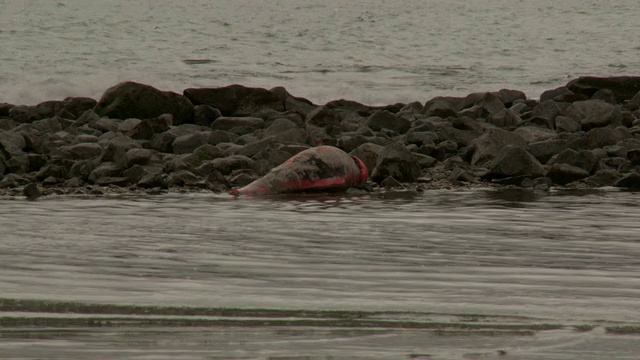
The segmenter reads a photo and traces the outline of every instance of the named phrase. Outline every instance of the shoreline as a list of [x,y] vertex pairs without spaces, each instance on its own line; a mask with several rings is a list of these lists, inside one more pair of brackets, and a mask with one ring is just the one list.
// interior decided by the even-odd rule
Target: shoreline
[[556,187],[582,190],[613,186],[624,189],[640,189],[640,77],[583,77],[569,81],[565,86],[543,92],[538,99],[530,99],[521,91],[504,89],[492,92],[472,93],[463,97],[437,97],[424,102],[371,106],[343,99],[319,105],[290,94],[285,88],[262,89],[233,85],[217,88],[186,89],[182,94],[159,90],[147,85],[131,82],[120,83],[106,90],[101,99],[71,98],[29,106],[0,103],[0,196],[16,196],[22,192],[28,199],[46,195],[158,194],[166,192],[203,192],[228,193],[232,188],[244,186],[302,150],[319,145],[333,145],[363,160],[369,171],[369,179],[363,193],[402,189],[411,191],[480,188],[519,188],[546,191]]

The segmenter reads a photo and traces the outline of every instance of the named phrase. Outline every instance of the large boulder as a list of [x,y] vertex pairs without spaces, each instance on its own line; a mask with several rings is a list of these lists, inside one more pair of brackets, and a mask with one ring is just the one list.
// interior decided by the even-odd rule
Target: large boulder
[[494,160],[497,153],[503,148],[508,145],[513,145],[524,148],[527,144],[526,140],[520,136],[511,132],[496,128],[489,129],[478,138],[472,141],[469,145],[470,151],[472,151],[471,162],[472,165],[484,166],[490,163]]
[[157,117],[163,114],[172,114],[174,125],[178,125],[192,122],[194,117],[194,106],[187,98],[179,94],[168,91],[161,91],[151,86],[129,81],[120,83],[106,90],[102,97],[97,104],[94,110],[99,116],[106,116],[112,118],[123,119],[132,118],[147,119]]
[[372,180],[379,183],[387,177],[392,176],[399,181],[404,182],[415,182],[422,172],[417,158],[401,143],[393,143],[386,146],[380,151],[376,165],[371,175]]
[[550,178],[554,183],[560,185],[564,185],[574,181],[580,180],[585,178],[589,176],[589,172],[581,168],[567,164],[562,164],[558,163],[551,166],[549,170],[546,175],[546,177]]
[[618,129],[606,128],[595,128],[588,131],[584,137],[586,149],[595,149],[600,148],[611,145],[614,145],[620,141],[630,137],[630,135]]
[[374,112],[366,121],[365,124],[371,129],[375,131],[379,131],[383,129],[383,128],[391,130],[399,134],[405,134],[409,130],[411,126],[411,122],[404,118],[395,115],[390,112],[385,110],[383,110]]
[[544,166],[532,155],[522,148],[514,145],[507,145],[499,151],[489,167],[489,174],[485,177],[493,179],[497,177],[497,179],[510,177],[523,176],[529,176],[533,178],[542,177],[545,172]]
[[305,99],[297,98],[292,97],[283,87],[277,87],[269,90],[262,88],[252,88],[236,84],[218,88],[190,88],[183,91],[184,95],[195,105],[207,105],[219,109],[222,115],[227,116],[246,116],[254,114],[265,109],[271,109],[280,112],[285,112],[288,104],[291,106],[305,104],[311,107],[312,103]]
[[372,143],[366,143],[362,144],[348,154],[358,157],[363,162],[368,170],[369,174],[372,174],[374,170],[378,160],[379,155],[383,148],[382,146]]
[[636,76],[599,77],[589,76],[585,76],[572,80],[566,85],[568,89],[576,93],[584,94],[590,97],[600,90],[603,89],[608,89],[612,91],[618,101],[628,100],[634,97],[640,90],[640,77]]

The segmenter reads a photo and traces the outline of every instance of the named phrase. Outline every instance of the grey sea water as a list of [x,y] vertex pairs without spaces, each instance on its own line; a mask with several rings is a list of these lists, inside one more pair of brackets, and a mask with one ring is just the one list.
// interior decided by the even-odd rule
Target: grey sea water
[[[356,196],[310,196],[275,198],[257,201],[210,194],[172,194],[142,197],[46,197],[33,202],[18,198],[0,198],[0,359],[637,359],[640,352],[640,217],[638,193],[612,191],[535,193],[474,190],[467,192],[435,191]],[[169,90],[236,83],[261,87],[284,86],[292,93],[321,103],[342,97],[376,105],[427,99],[434,96],[514,88],[533,96],[581,75],[639,75],[640,4],[636,1],[518,1],[496,0],[366,1],[222,0],[165,1],[0,0],[0,102],[29,104],[71,96],[98,96],[117,81],[136,80]]]
[[73,0],[40,1],[36,0],[0,0],[0,101],[29,104],[71,96],[99,97],[106,88],[124,80],[137,80],[163,89],[180,91],[188,87],[222,86],[234,83],[264,87],[285,86],[293,95],[306,97],[317,103],[343,98],[374,104],[389,104],[397,102],[424,101],[436,95],[456,95],[509,88],[522,90],[532,97],[581,75],[605,75],[638,74],[640,70],[640,39],[640,4],[634,0],[599,1],[567,0],[518,1],[510,0],[405,0],[400,2],[377,0],[350,1],[256,0],[193,0],[95,1]]

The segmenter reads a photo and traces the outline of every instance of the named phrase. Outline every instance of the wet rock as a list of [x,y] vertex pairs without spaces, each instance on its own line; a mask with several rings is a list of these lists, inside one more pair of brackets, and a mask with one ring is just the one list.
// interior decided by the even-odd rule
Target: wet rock
[[264,124],[264,120],[260,118],[254,117],[218,117],[211,125],[212,130],[223,130],[228,131],[235,128],[240,128],[242,127],[252,129],[247,132],[252,132],[256,129],[261,128]]
[[94,110],[99,116],[105,116],[110,118],[123,119],[133,118],[146,119],[157,117],[163,114],[169,114],[173,115],[173,121],[174,125],[178,125],[192,122],[194,117],[194,108],[192,103],[188,99],[181,95],[173,92],[159,90],[147,85],[129,81],[118,84],[111,88],[107,89],[97,104]]
[[5,175],[0,181],[0,189],[9,188],[14,188],[28,184],[30,181],[23,176],[18,174],[12,173]]
[[23,193],[27,199],[32,200],[34,200],[42,195],[40,192],[36,183],[28,183],[23,189]]
[[167,185],[171,187],[176,186],[180,187],[181,186],[197,186],[200,181],[196,175],[189,171],[185,170],[181,170],[170,175],[167,179]]
[[230,85],[225,87],[215,88],[192,88],[184,90],[184,96],[188,98],[194,105],[207,105],[219,109],[223,116],[247,116],[254,114],[263,109],[272,109],[279,112],[286,112],[285,103],[290,95],[281,88],[275,88],[271,90],[260,88],[252,88],[239,85]]
[[522,121],[521,117],[517,113],[510,109],[505,109],[493,114],[487,118],[487,122],[498,127],[514,127],[519,125]]
[[591,173],[598,161],[598,159],[592,151],[586,150],[577,151],[572,149],[565,149],[555,157],[550,160],[550,165],[557,164],[566,164],[583,169],[589,173]]
[[122,175],[127,179],[127,184],[138,184],[142,178],[147,177],[151,175],[157,175],[162,173],[162,169],[157,167],[144,166],[140,165],[134,165],[129,168],[123,171]]
[[617,170],[611,169],[600,169],[593,175],[585,179],[585,183],[591,186],[601,187],[604,186],[613,186],[619,180],[623,177]]
[[530,143],[526,148],[527,151],[543,164],[549,161],[554,155],[558,154],[567,148],[567,141],[562,139],[557,139],[553,140],[548,140]]
[[245,186],[258,179],[259,176],[256,173],[249,169],[243,169],[233,172],[230,176],[229,182],[233,185],[239,187]]
[[616,188],[617,187],[629,189],[636,190],[640,189],[640,174],[634,171],[626,175],[622,178],[613,184]]
[[546,175],[548,177],[556,184],[560,185],[564,185],[575,181],[583,179],[589,176],[589,172],[581,168],[564,163],[557,163],[552,165]]
[[69,159],[78,160],[84,160],[94,158],[102,155],[103,149],[101,145],[97,143],[80,143],[75,145],[61,147],[59,153],[64,157]]
[[199,133],[193,133],[195,134],[190,134],[179,136],[173,141],[172,145],[173,153],[176,154],[184,154],[191,153],[197,148],[203,145],[208,143],[206,138],[203,134]]
[[149,140],[156,134],[163,133],[169,130],[173,117],[169,114],[164,114],[158,117],[150,118],[141,120],[140,122],[129,131],[127,132],[127,136],[137,140]]
[[559,132],[566,132],[573,133],[577,132],[581,130],[581,126],[579,122],[571,118],[563,116],[557,116],[555,122],[556,120],[556,130]]
[[420,166],[417,160],[414,156],[404,145],[397,143],[393,143],[383,148],[380,152],[376,166],[371,175],[372,180],[379,183],[388,176],[392,176],[402,182],[415,182],[420,175]]
[[[475,100],[473,107],[480,107],[484,109],[489,115],[497,113],[505,109],[505,105],[500,97],[499,97],[494,93],[486,92],[488,93],[483,93],[480,97]],[[482,116],[482,118],[486,118],[488,116]]]
[[369,128],[375,131],[379,131],[383,129],[388,129],[393,131],[399,134],[405,134],[409,130],[411,126],[411,122],[405,118],[399,117],[385,110],[377,111],[368,118],[365,123]]
[[90,174],[88,177],[88,179],[90,182],[95,184],[99,179],[109,177],[119,177],[122,172],[122,168],[117,165],[113,162],[103,162],[96,167]]
[[472,141],[469,146],[472,150],[471,165],[482,166],[487,165],[495,159],[495,155],[503,148],[508,145],[513,145],[524,148],[527,144],[525,140],[519,135],[500,129],[497,128],[493,129],[489,129],[482,135],[478,138]]
[[389,176],[380,182],[380,186],[386,188],[402,188],[404,187],[400,181],[396,180],[393,176]]
[[150,174],[145,176],[137,182],[137,186],[143,188],[149,189],[154,188],[166,189],[168,186],[167,182],[168,178],[167,174],[160,173],[158,174]]
[[353,150],[349,154],[357,157],[364,163],[368,170],[369,174],[372,174],[374,170],[378,160],[379,155],[383,147],[379,145],[371,143],[363,143]]
[[584,94],[590,97],[603,88],[611,90],[616,98],[621,101],[630,99],[640,91],[640,77],[630,76],[604,77],[585,76],[572,80],[566,85],[568,89],[576,93]]
[[75,161],[71,167],[69,171],[69,177],[73,177],[78,178],[84,181],[87,181],[90,175],[97,167],[99,163],[96,158],[91,160],[83,160]]
[[513,145],[507,145],[499,151],[495,158],[489,166],[489,172],[486,177],[490,179],[497,179],[518,176],[528,176],[535,178],[543,176],[545,172],[545,170],[538,160],[521,147]]

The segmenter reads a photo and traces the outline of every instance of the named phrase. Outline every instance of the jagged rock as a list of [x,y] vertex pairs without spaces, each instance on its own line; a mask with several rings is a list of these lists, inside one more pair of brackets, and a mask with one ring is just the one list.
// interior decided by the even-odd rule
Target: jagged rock
[[159,174],[150,174],[146,175],[139,180],[137,184],[138,187],[150,189],[151,188],[157,188],[166,189],[168,186],[167,181],[168,175],[161,173]]
[[380,182],[380,186],[384,188],[402,188],[404,187],[400,181],[396,180],[393,176],[389,176]]
[[437,144],[430,155],[438,160],[442,161],[447,158],[457,155],[458,145],[455,141],[450,140],[446,140]]
[[557,138],[557,133],[552,130],[540,127],[534,126],[523,126],[513,131],[513,133],[518,135],[522,137],[528,144],[536,142],[551,140]]
[[66,158],[76,160],[84,160],[89,159],[100,156],[102,153],[103,149],[101,145],[97,143],[81,143],[74,145],[61,147],[59,154]]
[[640,189],[640,174],[634,171],[626,175],[622,178],[616,182],[614,184],[615,187],[619,187],[629,189],[636,190]]
[[174,125],[178,125],[192,122],[194,117],[194,106],[188,99],[181,95],[173,92],[165,91],[161,91],[151,86],[129,81],[116,85],[106,90],[94,109],[99,116],[105,116],[118,119],[126,119],[131,118],[148,119],[157,117],[163,114],[172,114]]
[[208,143],[203,145],[193,150],[192,155],[197,158],[197,164],[200,165],[204,161],[225,157],[224,151],[218,147]]
[[164,132],[162,133],[154,134],[151,138],[149,143],[151,148],[152,149],[162,153],[173,153],[173,143],[176,139],[176,135],[172,133],[168,132]]
[[522,121],[521,117],[517,113],[511,109],[505,109],[493,114],[487,118],[487,122],[494,125],[498,127],[511,127],[518,126]]
[[383,129],[388,129],[393,131],[399,134],[405,134],[409,130],[411,126],[411,122],[405,118],[399,117],[385,110],[374,112],[365,122],[366,126],[375,131],[379,131]]
[[75,137],[71,143],[71,145],[74,145],[84,143],[96,143],[99,141],[98,137],[97,137],[93,135],[84,134],[80,134],[76,136]]
[[558,154],[567,148],[567,141],[562,139],[556,139],[552,140],[548,140],[530,143],[526,148],[526,150],[542,163],[544,164],[555,155]]
[[137,184],[145,177],[149,177],[153,178],[153,176],[158,175],[162,173],[162,169],[156,166],[133,165],[129,168],[123,171],[122,175],[127,179],[127,183],[132,184]]
[[95,170],[99,163],[96,158],[91,160],[85,160],[75,161],[71,167],[69,171],[69,177],[73,177],[78,178],[84,181],[87,181],[91,173]]
[[[229,86],[217,88],[192,88],[184,90],[184,95],[195,105],[207,105],[219,109],[223,116],[247,116],[254,114],[263,109],[272,109],[279,112],[286,111],[285,103],[290,95],[282,88],[276,88],[269,90],[261,88],[252,88],[239,85],[229,85]],[[304,103],[305,99],[294,98]]]
[[392,176],[402,182],[415,182],[420,175],[420,166],[414,155],[403,145],[399,143],[393,143],[381,149],[376,166],[371,175],[371,179],[378,183],[388,176]]
[[329,126],[338,126],[343,119],[339,112],[330,108],[326,106],[321,106],[309,113],[305,121],[306,125],[311,125],[323,128]]
[[581,130],[581,126],[579,122],[571,118],[563,116],[557,116],[555,121],[556,127],[557,132],[566,132],[573,133],[577,132]]
[[[124,164],[125,160],[126,152],[134,148],[139,148],[142,146],[134,140],[128,137],[124,136],[118,136],[100,143],[104,143],[104,152],[102,157],[102,161],[111,161],[120,163]],[[107,176],[116,176],[114,175],[104,175]]]
[[492,93],[500,99],[505,107],[509,107],[513,105],[516,101],[522,101],[526,100],[526,94],[522,91],[510,89],[501,89],[496,93]]
[[7,188],[14,188],[28,184],[30,181],[24,177],[18,174],[10,173],[3,177],[0,181],[0,189]]
[[604,186],[612,186],[619,180],[623,177],[617,170],[613,169],[600,169],[593,175],[585,179],[584,181],[591,186],[603,187]]
[[592,149],[601,148],[610,145],[614,145],[619,142],[631,136],[617,129],[607,128],[595,128],[588,131],[584,137],[585,145],[585,149]]
[[191,153],[197,148],[203,145],[208,143],[206,138],[203,134],[199,133],[195,133],[193,134],[188,134],[179,136],[173,141],[172,145],[173,153],[176,154],[182,154]]
[[556,121],[557,116],[561,114],[563,110],[563,104],[553,101],[549,100],[547,101],[541,102],[532,109],[531,118],[537,118],[535,117],[543,118],[547,120],[552,124]]
[[563,86],[555,89],[544,91],[540,96],[540,102],[546,102],[544,101],[554,100],[556,97],[567,94],[572,94],[574,93],[565,86]]
[[293,121],[287,118],[279,118],[275,120],[263,131],[262,136],[265,137],[276,135],[289,130],[296,129],[300,129],[300,126]]
[[374,170],[378,160],[379,155],[383,148],[382,146],[372,143],[363,143],[353,150],[349,154],[357,157],[364,163],[368,170],[369,174],[372,174]]
[[496,128],[494,129],[489,129],[478,138],[471,142],[468,147],[472,149],[471,165],[482,166],[486,165],[495,159],[495,155],[504,147],[508,145],[513,145],[524,148],[527,144],[525,140],[519,135],[500,129]]
[[564,185],[574,181],[580,180],[585,178],[589,176],[589,172],[581,168],[564,163],[557,163],[552,165],[546,175],[548,177],[556,184],[560,185]]
[[555,157],[550,160],[549,163],[550,165],[557,164],[566,164],[583,169],[589,173],[591,173],[598,161],[598,158],[594,155],[592,151],[586,150],[578,151],[571,149],[565,149]]
[[170,125],[172,122],[172,116],[169,114],[164,114],[160,116],[152,118],[144,119],[129,131],[126,135],[133,139],[140,140],[149,140],[156,134],[163,133],[170,129]]
[[606,102],[612,104],[617,104],[618,102],[616,98],[614,92],[609,89],[604,88],[599,90],[591,96],[591,99],[598,99]]
[[621,112],[617,108],[613,108],[608,110],[601,113],[595,112],[588,115],[580,122],[582,129],[586,131],[596,128],[600,127],[613,126],[618,126],[622,125],[623,116]]
[[423,108],[423,114],[429,117],[435,116],[445,118],[453,116],[457,116],[457,114],[459,107],[455,104],[452,103],[451,98],[438,97],[426,102]]
[[442,125],[438,126],[436,130],[438,137],[441,141],[447,141],[445,140],[453,141],[458,147],[462,147],[466,146],[471,142],[479,137],[482,133],[482,131],[464,130],[458,129],[447,123],[443,123]]
[[25,138],[21,135],[14,132],[0,130],[0,146],[6,153],[11,154],[18,154],[22,153],[26,146]]
[[261,128],[264,124],[264,120],[260,118],[254,117],[218,117],[211,125],[212,130],[222,130],[229,131],[232,129],[240,127],[245,127],[251,129],[249,132],[252,132],[256,129]]
[[167,181],[167,185],[171,187],[172,186],[198,186],[199,180],[197,176],[191,172],[186,170],[182,170],[169,175]]
[[212,145],[217,145],[221,143],[230,143],[235,141],[239,138],[236,134],[233,134],[226,131],[218,130],[214,130],[207,133],[207,142]]
[[497,153],[495,158],[489,166],[489,172],[486,177],[490,179],[497,179],[518,176],[528,176],[535,178],[543,176],[545,172],[545,170],[538,160],[521,147],[513,145],[506,145]]
[[607,89],[611,90],[616,98],[621,101],[630,99],[640,91],[640,77],[634,76],[599,77],[590,76],[584,76],[570,81],[566,86],[573,92],[584,94],[590,97],[594,95],[598,91],[602,89]]

